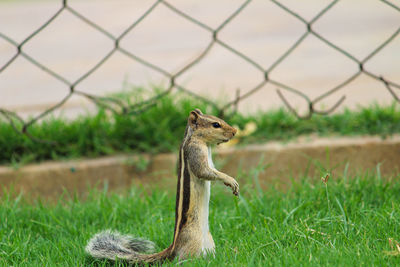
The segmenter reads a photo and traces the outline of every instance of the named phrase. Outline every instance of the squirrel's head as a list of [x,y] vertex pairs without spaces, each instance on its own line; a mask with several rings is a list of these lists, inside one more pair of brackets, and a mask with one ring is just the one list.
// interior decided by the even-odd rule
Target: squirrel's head
[[202,140],[208,144],[218,144],[229,141],[236,133],[238,131],[223,120],[214,116],[210,115],[203,114],[199,109],[194,109],[190,114],[188,120],[188,124],[192,131],[192,137],[198,138]]

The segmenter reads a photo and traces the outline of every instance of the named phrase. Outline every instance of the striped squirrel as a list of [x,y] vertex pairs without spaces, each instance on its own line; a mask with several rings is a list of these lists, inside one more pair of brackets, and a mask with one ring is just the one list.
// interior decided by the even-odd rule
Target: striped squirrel
[[211,157],[211,145],[218,144],[229,141],[235,134],[236,130],[221,119],[210,115],[203,114],[199,109],[195,109],[189,115],[184,137],[179,152],[178,175],[175,216],[175,227],[172,245],[160,252],[153,254],[143,254],[154,249],[154,244],[150,241],[132,238],[131,236],[123,236],[117,232],[104,231],[95,235],[88,243],[86,251],[95,258],[105,258],[113,260],[117,258],[125,260],[131,263],[144,264],[160,263],[167,259],[171,260],[176,257],[182,259],[214,253],[215,245],[209,230],[208,220],[210,191],[210,181],[219,180],[232,189],[234,195],[239,196],[239,185],[235,179],[215,169]]

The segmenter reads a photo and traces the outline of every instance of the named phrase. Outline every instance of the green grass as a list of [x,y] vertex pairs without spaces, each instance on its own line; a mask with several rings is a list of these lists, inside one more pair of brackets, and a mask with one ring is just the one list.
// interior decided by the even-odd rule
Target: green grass
[[[239,175],[238,180],[242,185],[242,195],[237,200],[223,185],[213,185],[210,208],[210,226],[216,245],[216,257],[209,259],[192,259],[187,261],[184,266],[333,266],[395,266],[400,264],[400,256],[388,255],[387,251],[393,251],[388,242],[389,238],[400,241],[400,182],[398,178],[390,182],[384,181],[378,175],[366,174],[353,177],[332,177],[326,187],[322,182],[312,183],[306,177],[295,183],[285,192],[270,188],[263,190],[249,186],[257,179],[258,171],[254,170],[247,174],[243,173]],[[11,198],[9,194],[2,198],[0,208],[0,266],[107,266],[106,261],[95,261],[85,254],[84,247],[89,238],[98,231],[105,229],[116,229],[122,232],[144,237],[154,241],[160,250],[167,247],[173,238],[175,190],[168,191],[157,189],[148,193],[139,189],[132,189],[121,195],[111,193],[92,191],[85,201],[64,196],[55,204],[43,203],[39,200],[30,205],[23,197]],[[176,266],[176,260],[166,266]]]
[[[56,159],[67,159],[83,157],[94,157],[119,153],[142,152],[154,153],[176,151],[182,138],[188,115],[190,111],[197,107],[209,114],[218,115],[218,110],[202,101],[175,93],[163,98],[153,107],[138,115],[117,115],[101,110],[96,114],[82,116],[73,120],[62,118],[51,118],[31,126],[29,130],[32,135],[40,139],[53,141],[57,144],[49,144],[37,142],[15,132],[8,122],[0,119],[0,164],[12,164],[16,166],[25,163]],[[340,113],[328,116],[314,116],[309,120],[299,120],[292,114],[284,109],[261,112],[254,114],[238,114],[226,120],[231,124],[239,126],[242,130],[248,122],[254,122],[257,126],[257,130],[249,136],[241,139],[241,144],[266,142],[272,140],[287,140],[303,135],[314,133],[320,135],[379,135],[383,137],[400,132],[400,109],[398,104],[384,107],[376,105],[352,111],[346,110]],[[125,100],[129,97],[129,93],[119,95]]]

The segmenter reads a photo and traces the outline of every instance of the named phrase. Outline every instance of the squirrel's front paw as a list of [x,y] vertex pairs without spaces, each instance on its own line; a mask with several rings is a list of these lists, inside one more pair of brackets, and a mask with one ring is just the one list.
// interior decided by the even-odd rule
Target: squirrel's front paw
[[238,182],[234,179],[235,178],[229,177],[230,178],[226,180],[225,179],[224,184],[227,186],[231,187],[232,190],[234,195],[237,196],[239,195],[239,186]]

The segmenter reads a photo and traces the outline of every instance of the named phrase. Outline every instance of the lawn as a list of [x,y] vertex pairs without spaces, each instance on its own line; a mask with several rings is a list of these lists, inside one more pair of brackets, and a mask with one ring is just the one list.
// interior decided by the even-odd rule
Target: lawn
[[[353,177],[346,177],[346,173],[339,177],[331,177],[326,183],[305,177],[293,177],[298,179],[288,190],[283,192],[272,187],[262,190],[256,186],[259,170],[255,169],[248,173],[241,173],[237,178],[242,185],[240,198],[235,198],[228,189],[219,184],[212,186],[210,209],[210,226],[216,245],[216,258],[186,260],[184,266],[282,266],[310,265],[357,266],[363,265],[395,266],[400,264],[400,253],[396,248],[396,240],[400,241],[400,176],[390,180],[381,178],[379,174],[366,173]],[[175,189],[158,189],[148,190],[133,188],[121,194],[109,193],[105,188],[103,192],[92,190],[85,200],[66,194],[60,197],[57,203],[46,203],[39,200],[33,202],[22,196],[15,197],[5,194],[1,200],[0,213],[0,266],[110,266],[104,261],[95,261],[85,254],[84,247],[89,238],[98,231],[105,229],[117,229],[121,232],[147,238],[155,242],[160,250],[167,247],[172,240],[174,220]],[[175,261],[165,265],[174,266],[179,261]]]
[[[86,114],[74,119],[68,119],[64,117],[48,117],[44,120],[34,124],[28,129],[31,135],[42,140],[51,142],[38,142],[18,133],[7,120],[0,116],[0,164],[6,164],[16,167],[29,163],[47,160],[54,160],[73,159],[85,157],[96,157],[115,154],[144,152],[154,154],[162,152],[176,152],[182,139],[186,124],[188,115],[193,108],[197,107],[207,114],[218,115],[219,111],[214,107],[195,98],[178,93],[174,93],[161,99],[153,106],[140,114],[114,114],[101,109],[95,114]],[[351,110],[343,110],[337,113],[326,116],[315,115],[308,120],[300,120],[291,113],[283,108],[275,110],[259,111],[253,114],[247,114],[237,113],[225,118],[227,122],[245,132],[249,125],[253,125],[253,131],[248,131],[247,135],[239,139],[238,145],[245,145],[251,143],[263,143],[273,140],[281,140],[286,141],[303,135],[334,136],[378,135],[383,138],[400,133],[400,105],[394,103],[389,106],[372,105]],[[132,95],[141,99],[139,94],[129,92],[120,96],[123,100],[130,99]],[[15,120],[16,127],[21,129],[22,125]]]

